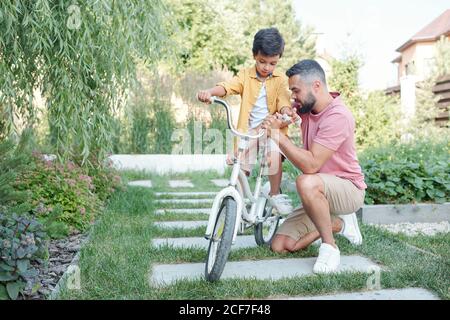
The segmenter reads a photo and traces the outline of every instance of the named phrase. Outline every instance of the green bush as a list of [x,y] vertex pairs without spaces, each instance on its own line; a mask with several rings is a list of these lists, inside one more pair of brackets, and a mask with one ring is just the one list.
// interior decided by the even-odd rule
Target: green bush
[[27,170],[27,166],[30,161],[31,156],[31,152],[28,151],[28,147],[30,136],[28,131],[26,131],[17,145],[11,139],[0,141],[0,211],[7,212],[11,211],[17,213],[27,212],[31,209],[31,205],[27,200],[27,193],[15,190],[13,184],[19,174],[25,170]]
[[[428,202],[442,203],[450,201],[450,164],[448,160],[449,149],[448,151],[449,140],[444,135],[444,138],[434,137],[422,138],[409,143],[394,142],[383,147],[367,148],[359,156],[360,163],[365,177],[365,181],[368,186],[365,199],[365,204],[394,204]],[[289,162],[285,162],[282,168],[292,182],[301,172]]]
[[95,193],[101,201],[106,201],[113,192],[119,189],[122,189],[122,181],[118,171],[113,167],[111,160],[108,159],[107,158],[103,164],[99,163],[98,160],[94,160],[94,166],[92,166],[88,169],[88,173],[92,178],[92,182],[94,186],[94,191]]
[[42,262],[42,258],[46,258],[48,254],[44,240],[45,234],[40,223],[33,219],[29,219],[25,217],[9,216],[0,213],[0,299],[16,299],[18,295],[25,287],[29,280],[33,281],[38,274],[37,269],[31,264],[34,262]]
[[427,202],[435,202],[442,203],[450,200],[450,165],[448,161],[448,140],[442,139],[435,141],[429,138],[403,144],[397,143],[373,149],[367,149],[360,157],[360,161],[365,177],[365,181],[368,186],[365,202],[369,204]]
[[63,223],[69,228],[69,232],[78,230],[84,232],[93,221],[101,206],[101,201],[94,191],[95,187],[91,176],[87,175],[83,169],[69,161],[65,165],[55,161],[44,160],[41,154],[35,153],[33,162],[29,169],[21,174],[18,178],[15,185],[17,190],[23,191],[27,190],[33,206],[33,211],[46,227],[53,223],[53,229],[57,223]]

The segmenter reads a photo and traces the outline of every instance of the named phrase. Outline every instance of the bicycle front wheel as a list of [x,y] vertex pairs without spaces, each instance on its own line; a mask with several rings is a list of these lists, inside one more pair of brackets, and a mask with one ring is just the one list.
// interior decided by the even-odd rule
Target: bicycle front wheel
[[211,282],[216,281],[220,278],[228,258],[231,247],[234,230],[237,214],[237,205],[234,199],[230,197],[227,197],[223,199],[215,224],[212,236],[211,235],[205,268],[205,279]]

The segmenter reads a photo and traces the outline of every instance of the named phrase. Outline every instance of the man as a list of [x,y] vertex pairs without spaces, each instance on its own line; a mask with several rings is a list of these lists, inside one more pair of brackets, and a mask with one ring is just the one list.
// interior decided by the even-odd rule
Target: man
[[[289,78],[289,87],[302,121],[301,125],[303,144],[303,148],[297,147],[286,136],[277,133],[282,123],[278,114],[267,117],[263,124],[269,136],[279,143],[280,149],[293,164],[303,172],[296,180],[296,185],[303,207],[291,213],[279,229],[272,242],[272,250],[279,252],[292,252],[303,248],[320,237],[322,242],[319,250],[319,254],[312,271],[316,273],[327,273],[336,271],[340,263],[340,253],[333,236],[333,231],[341,233],[354,244],[361,245],[362,239],[355,213],[364,203],[366,185],[356,154],[354,134],[355,122],[350,110],[346,107],[337,93],[328,93],[324,70],[315,60],[303,60],[291,67],[286,73]],[[293,113],[294,121],[299,116]]]

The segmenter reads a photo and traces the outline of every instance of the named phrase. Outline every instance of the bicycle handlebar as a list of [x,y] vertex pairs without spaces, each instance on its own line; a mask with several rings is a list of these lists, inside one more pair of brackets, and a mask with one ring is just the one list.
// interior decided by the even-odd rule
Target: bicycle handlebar
[[244,138],[253,139],[257,139],[261,137],[265,134],[265,130],[264,129],[260,130],[259,131],[257,135],[250,135],[241,133],[235,129],[232,123],[231,114],[231,109],[229,105],[224,101],[214,96],[210,98],[211,102],[212,103],[216,103],[220,104],[225,107],[227,116],[227,121],[229,129],[231,130],[233,134],[239,137]]
[[[266,130],[263,129],[259,131],[257,135],[250,135],[241,133],[237,131],[234,127],[232,123],[231,116],[231,109],[229,105],[225,101],[218,98],[214,96],[213,95],[210,99],[211,103],[216,103],[220,104],[225,107],[227,115],[227,120],[228,126],[234,135],[239,136],[239,137],[253,139],[257,139],[264,135]],[[283,114],[281,118],[282,122],[291,122],[292,118],[286,114]],[[301,119],[299,119],[294,123],[299,127],[301,123]]]

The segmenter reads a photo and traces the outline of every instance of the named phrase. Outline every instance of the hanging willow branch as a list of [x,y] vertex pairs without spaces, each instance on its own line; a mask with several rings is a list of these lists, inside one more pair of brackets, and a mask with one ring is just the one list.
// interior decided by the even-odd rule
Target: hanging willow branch
[[119,106],[125,90],[135,74],[135,59],[141,59],[152,64],[166,53],[167,29],[166,9],[161,0],[131,0],[125,1],[103,0],[92,1],[86,0],[71,1],[48,0],[0,1],[0,138],[7,136],[15,130],[15,120],[19,118],[32,124],[35,112],[32,102],[33,90],[39,89],[46,99],[49,119],[51,139],[60,158],[65,159],[70,158],[84,164],[92,155],[102,158],[111,149],[112,131],[111,126],[114,110]]

